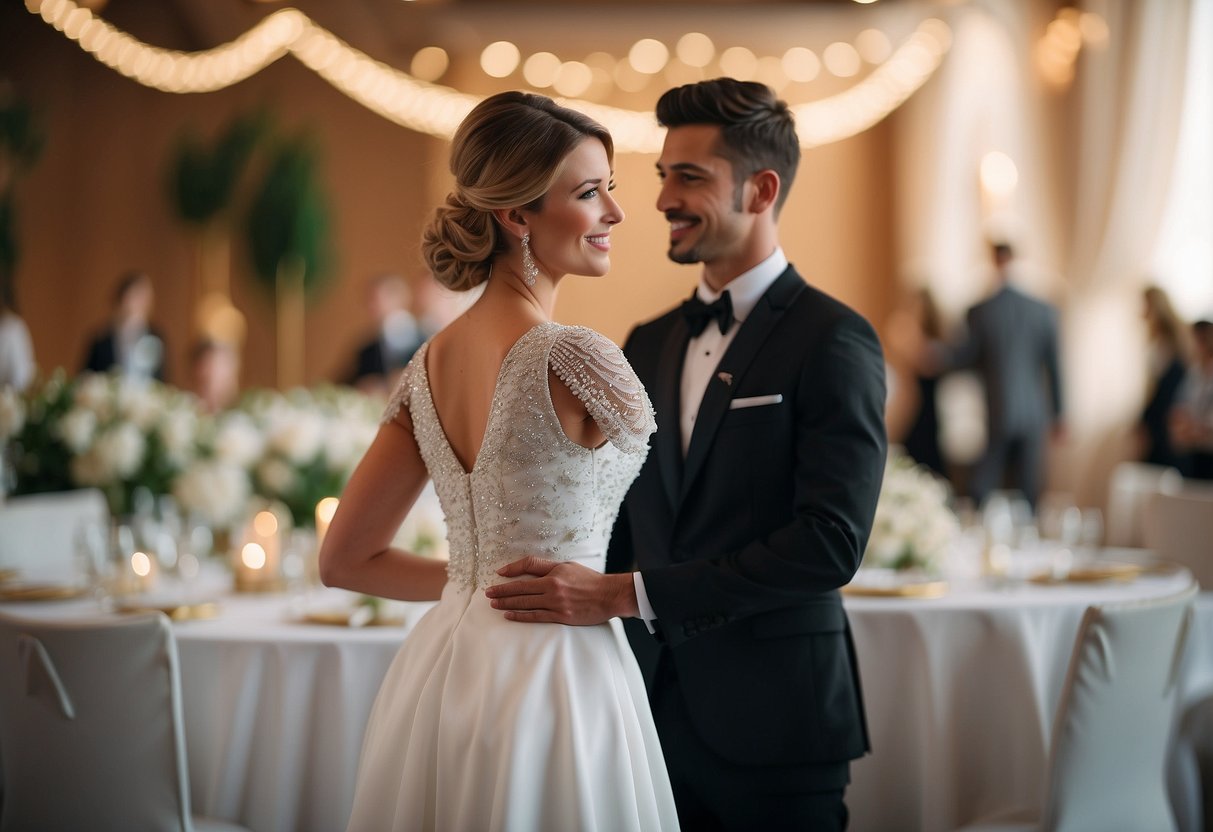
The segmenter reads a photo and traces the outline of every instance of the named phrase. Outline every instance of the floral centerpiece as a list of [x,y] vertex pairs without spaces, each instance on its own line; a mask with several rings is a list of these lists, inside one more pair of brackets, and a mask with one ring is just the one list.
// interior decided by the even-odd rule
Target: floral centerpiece
[[374,439],[384,402],[349,388],[325,386],[312,389],[295,389],[288,392],[258,391],[246,396],[238,409],[264,440],[251,466],[253,490],[262,498],[283,503],[289,509],[295,527],[312,527],[315,523],[315,508],[322,498],[340,494],[358,462]]
[[863,566],[899,570],[919,570],[930,573],[939,573],[947,546],[959,532],[959,522],[948,504],[949,493],[947,485],[924,467],[918,465],[906,455],[894,451],[888,458],[871,534],[863,560]]
[[136,491],[144,489],[155,495],[169,493],[177,476],[193,461],[197,451],[198,409],[193,396],[155,381],[132,380],[115,375],[85,374],[70,380],[60,370],[18,395],[10,389],[0,393],[0,442],[4,442],[14,478],[11,490],[17,495],[95,486],[104,493],[112,513],[116,516],[132,513]]
[[154,381],[135,381],[118,375],[83,374],[71,380],[60,369],[20,394],[10,388],[0,389],[0,437],[11,482],[4,484],[13,495],[93,487],[101,488],[115,517],[133,513],[136,493],[144,490],[154,496],[172,495],[183,511],[213,528],[231,528],[245,519],[253,496],[286,505],[296,529],[314,526],[317,501],[339,494],[374,437],[384,402],[351,389],[328,386],[287,391],[250,391],[235,408],[215,415],[203,414],[193,395]]

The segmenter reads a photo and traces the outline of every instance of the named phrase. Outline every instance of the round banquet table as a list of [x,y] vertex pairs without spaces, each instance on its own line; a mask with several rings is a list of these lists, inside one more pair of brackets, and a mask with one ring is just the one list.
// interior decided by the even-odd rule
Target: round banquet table
[[[958,580],[938,599],[845,597],[860,663],[873,752],[854,764],[848,796],[852,830],[947,830],[1004,807],[1040,804],[1050,727],[1081,616],[1088,604],[1163,596],[1181,590],[1190,578],[1186,572],[1143,576],[1131,582],[1045,586],[1023,583],[999,588]],[[256,832],[330,832],[343,829],[351,805],[364,726],[382,678],[402,641],[429,604],[402,604],[403,625],[355,628],[304,623],[299,616],[320,597],[349,603],[350,597],[326,590],[303,607],[299,598],[282,595],[224,595],[216,618],[176,623],[193,811],[242,823]],[[1213,596],[1203,595],[1196,628],[1184,677],[1185,699],[1213,690]],[[0,604],[0,610],[12,615],[58,618],[98,614],[95,601]]]
[[[975,579],[954,580],[942,597],[847,597],[845,601],[858,656],[872,748],[871,754],[853,763],[847,798],[852,830],[942,832],[1010,810],[1042,807],[1052,724],[1082,616],[1089,605],[1165,597],[1183,591],[1192,580],[1189,572],[1176,568],[1126,581],[1037,583],[1022,580],[993,585]],[[1181,706],[1213,690],[1213,594],[1203,592],[1198,599],[1182,675]]]

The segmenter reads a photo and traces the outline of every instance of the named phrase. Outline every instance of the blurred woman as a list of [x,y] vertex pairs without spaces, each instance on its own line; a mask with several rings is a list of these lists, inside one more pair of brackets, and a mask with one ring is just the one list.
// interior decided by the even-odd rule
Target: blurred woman
[[1177,400],[1192,353],[1191,335],[1188,327],[1176,313],[1167,294],[1158,286],[1149,286],[1143,292],[1143,313],[1148,335],[1149,392],[1145,406],[1139,418],[1138,429],[1141,444],[1140,459],[1148,463],[1172,467],[1181,467],[1181,454],[1173,447],[1169,427],[1170,414]]
[[0,387],[10,386],[19,391],[24,389],[33,379],[35,372],[35,364],[31,339],[26,323],[5,302],[0,295]]

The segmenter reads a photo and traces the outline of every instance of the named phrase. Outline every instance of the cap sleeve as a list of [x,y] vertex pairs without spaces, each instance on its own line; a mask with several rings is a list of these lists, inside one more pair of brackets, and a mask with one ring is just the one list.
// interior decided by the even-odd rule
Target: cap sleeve
[[396,419],[402,407],[409,405],[417,376],[416,368],[420,362],[424,362],[425,344],[414,355],[402,372],[398,383],[387,404],[380,421],[380,425],[384,425]]
[[649,437],[656,429],[652,405],[642,384],[619,347],[603,335],[584,327],[570,327],[563,330],[554,341],[549,356],[549,366],[556,375],[583,403],[599,427],[616,447],[628,454],[647,451]]

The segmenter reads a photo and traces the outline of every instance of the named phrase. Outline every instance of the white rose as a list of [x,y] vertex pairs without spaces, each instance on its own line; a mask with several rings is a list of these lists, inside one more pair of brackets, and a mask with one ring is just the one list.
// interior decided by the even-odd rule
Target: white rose
[[173,482],[173,494],[184,509],[191,513],[196,513],[204,520],[214,526],[225,526],[239,520],[246,508],[251,495],[251,485],[245,471],[240,467],[217,460],[203,460],[192,465]]
[[157,428],[169,460],[175,465],[180,466],[185,464],[192,456],[198,424],[197,416],[193,411],[186,409],[175,409],[165,414]]
[[93,411],[84,407],[76,406],[61,419],[56,428],[56,433],[74,454],[79,454],[85,451],[93,441],[97,427],[97,417]]
[[268,458],[257,467],[257,478],[272,495],[283,495],[292,490],[296,483],[297,476],[294,468],[284,460],[277,458]]
[[216,433],[214,444],[215,453],[218,458],[232,464],[247,467],[252,465],[263,453],[265,442],[262,435],[249,416],[243,413],[233,412],[223,416]]
[[303,464],[315,458],[321,450],[324,439],[324,421],[315,414],[300,411],[288,411],[275,414],[271,418],[269,431],[268,444],[271,449],[277,451],[296,464]]
[[105,375],[89,373],[81,377],[77,384],[74,394],[75,403],[96,413],[102,419],[108,418],[112,412],[112,403],[110,379]]
[[5,386],[0,389],[0,442],[7,440],[21,431],[25,422],[25,405],[21,397],[13,387]]
[[141,431],[133,424],[125,422],[106,429],[98,438],[93,450],[97,452],[106,471],[110,472],[115,479],[123,479],[132,475],[139,467],[143,461],[146,448],[146,440]]
[[123,379],[119,386],[116,398],[117,411],[142,431],[147,432],[157,421],[163,403],[146,382],[132,379]]

